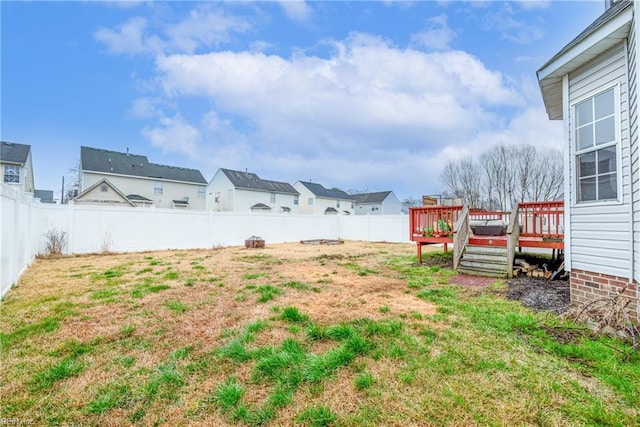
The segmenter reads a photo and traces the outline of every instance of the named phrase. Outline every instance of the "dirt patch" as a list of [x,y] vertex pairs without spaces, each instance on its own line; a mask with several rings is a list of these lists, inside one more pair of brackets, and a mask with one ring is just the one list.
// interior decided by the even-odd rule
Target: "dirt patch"
[[570,290],[568,281],[560,280],[548,280],[539,278],[523,277],[506,280],[507,289],[506,296],[508,299],[521,301],[524,305],[532,309],[540,311],[549,311],[560,314],[566,311],[570,305]]

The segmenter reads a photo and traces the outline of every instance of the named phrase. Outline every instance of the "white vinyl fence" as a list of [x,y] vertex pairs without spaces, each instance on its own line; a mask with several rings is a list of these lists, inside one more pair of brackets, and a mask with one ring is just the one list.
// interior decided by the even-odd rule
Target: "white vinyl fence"
[[37,255],[45,253],[46,244],[45,233],[55,229],[65,232],[69,240],[64,252],[68,254],[98,253],[103,251],[122,252],[173,249],[193,249],[240,245],[250,236],[259,236],[268,244],[291,242],[310,239],[338,239],[368,241],[409,242],[408,215],[378,215],[324,216],[254,213],[228,213],[149,208],[128,208],[120,207],[42,204],[30,198],[20,196],[8,186],[2,184],[0,208],[2,219],[2,238],[0,250],[1,272],[0,290],[3,297]]

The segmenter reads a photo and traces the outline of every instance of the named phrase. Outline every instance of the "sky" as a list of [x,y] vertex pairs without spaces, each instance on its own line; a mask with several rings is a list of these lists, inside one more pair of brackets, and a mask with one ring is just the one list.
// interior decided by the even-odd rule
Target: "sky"
[[150,162],[200,170],[208,182],[219,168],[251,171],[264,179],[293,183],[304,180],[347,191],[393,191],[400,200],[442,193],[439,175],[448,161],[479,154],[497,144],[532,144],[541,149],[563,149],[561,122],[547,120],[535,72],[604,11],[604,1],[525,1],[344,1],[123,2],[109,1],[27,2],[1,1],[0,139],[31,146],[36,189],[60,191],[61,180],[79,162],[80,145],[147,156]]

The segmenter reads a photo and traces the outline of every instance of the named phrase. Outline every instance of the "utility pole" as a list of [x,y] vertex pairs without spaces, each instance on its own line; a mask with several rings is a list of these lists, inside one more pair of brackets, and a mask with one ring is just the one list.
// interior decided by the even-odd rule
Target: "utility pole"
[[64,176],[62,176],[62,182],[60,203],[61,205],[64,204]]

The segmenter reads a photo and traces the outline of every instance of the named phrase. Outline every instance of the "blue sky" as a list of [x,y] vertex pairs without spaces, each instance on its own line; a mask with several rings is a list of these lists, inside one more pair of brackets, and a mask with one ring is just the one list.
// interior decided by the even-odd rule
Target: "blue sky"
[[374,191],[393,190],[400,199],[438,193],[442,189],[438,177],[447,160],[478,154],[497,143],[519,144],[530,143],[540,147],[562,147],[561,123],[547,120],[534,72],[604,11],[604,0],[586,1],[499,1],[265,2],[1,2],[1,139],[32,146],[36,188],[59,191],[61,179],[79,159],[80,145],[146,155],[151,162],[199,169],[209,181],[219,167],[256,172],[261,178],[289,182],[311,179],[328,187]]

